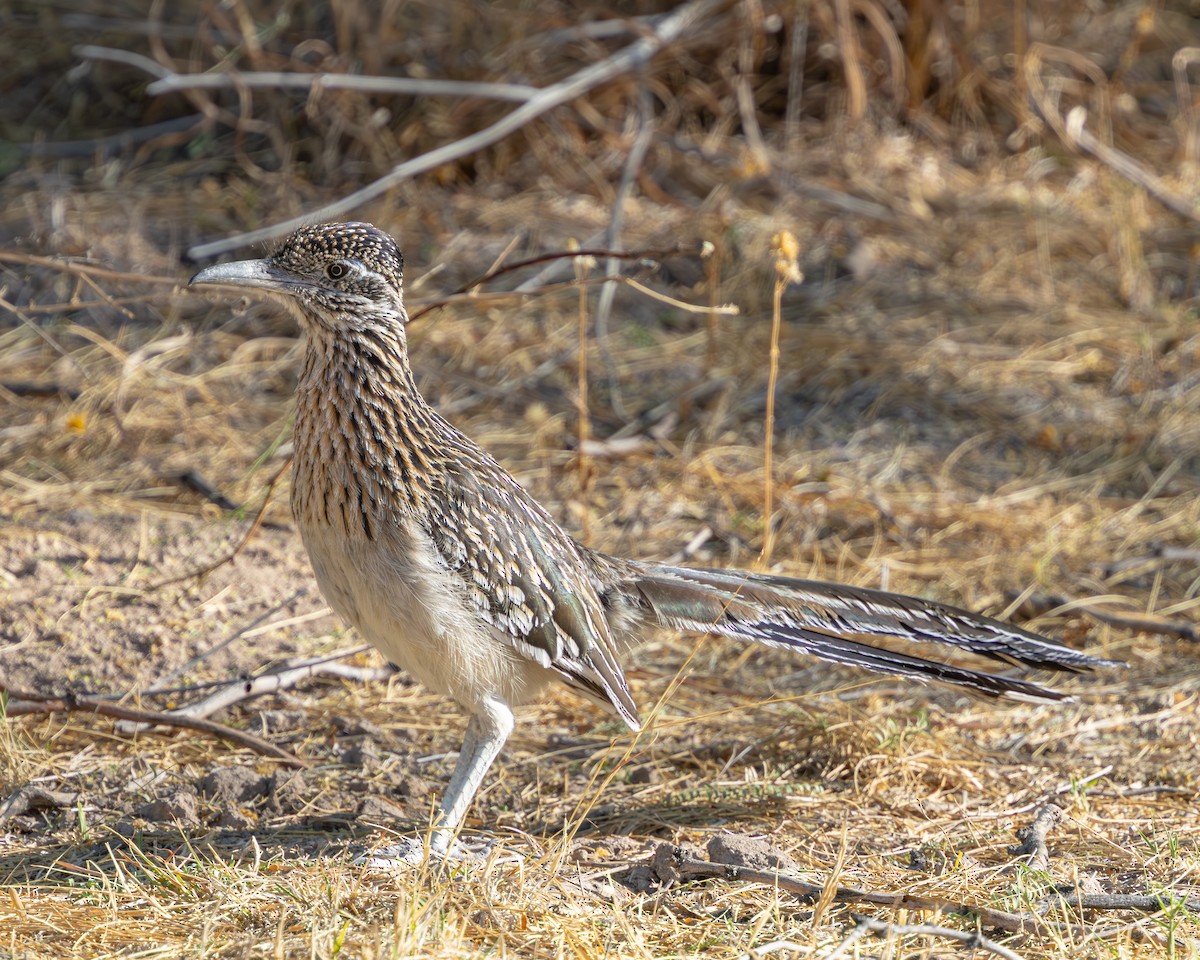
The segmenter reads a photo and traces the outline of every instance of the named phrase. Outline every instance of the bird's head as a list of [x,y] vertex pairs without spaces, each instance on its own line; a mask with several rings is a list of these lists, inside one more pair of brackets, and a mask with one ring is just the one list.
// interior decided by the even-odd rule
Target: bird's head
[[352,222],[303,226],[284,241],[270,258],[230,262],[205,268],[192,277],[189,284],[210,284],[253,289],[285,300],[308,326],[331,333],[365,324],[402,324],[407,321],[402,298],[403,257],[394,239],[371,224]]

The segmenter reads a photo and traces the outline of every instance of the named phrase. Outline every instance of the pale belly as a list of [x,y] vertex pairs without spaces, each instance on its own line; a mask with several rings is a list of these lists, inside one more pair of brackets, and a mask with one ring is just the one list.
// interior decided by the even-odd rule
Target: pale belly
[[390,661],[410,673],[431,690],[452,698],[474,713],[490,698],[514,707],[533,699],[556,674],[521,655],[503,634],[478,617],[467,604],[466,593],[457,576],[439,565],[433,546],[420,528],[392,526],[373,541],[361,536],[348,538],[344,532],[324,524],[300,521],[300,530],[322,592],[329,605]]

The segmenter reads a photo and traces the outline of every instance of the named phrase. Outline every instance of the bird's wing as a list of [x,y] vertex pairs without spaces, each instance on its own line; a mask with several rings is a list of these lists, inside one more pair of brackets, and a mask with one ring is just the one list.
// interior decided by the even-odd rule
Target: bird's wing
[[638,714],[616,655],[611,632],[582,548],[568,536],[502,467],[481,451],[472,451],[469,459],[461,455],[442,474],[427,532],[446,566],[461,577],[477,613],[508,639],[520,654],[555,671],[589,698],[612,706],[633,731],[640,728]]

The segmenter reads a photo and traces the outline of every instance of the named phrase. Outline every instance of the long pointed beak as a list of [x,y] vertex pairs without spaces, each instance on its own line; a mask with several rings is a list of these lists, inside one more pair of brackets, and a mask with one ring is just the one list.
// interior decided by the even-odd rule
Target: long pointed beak
[[195,274],[189,281],[189,285],[208,284],[266,289],[278,293],[291,293],[297,285],[296,279],[269,260],[246,260],[220,264],[208,267]]

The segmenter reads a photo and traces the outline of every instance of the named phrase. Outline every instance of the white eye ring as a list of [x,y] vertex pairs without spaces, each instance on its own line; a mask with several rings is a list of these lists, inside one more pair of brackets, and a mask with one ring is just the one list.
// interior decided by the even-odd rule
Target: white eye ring
[[340,261],[335,261],[326,266],[326,275],[331,279],[337,280],[346,276],[349,271],[345,264]]

